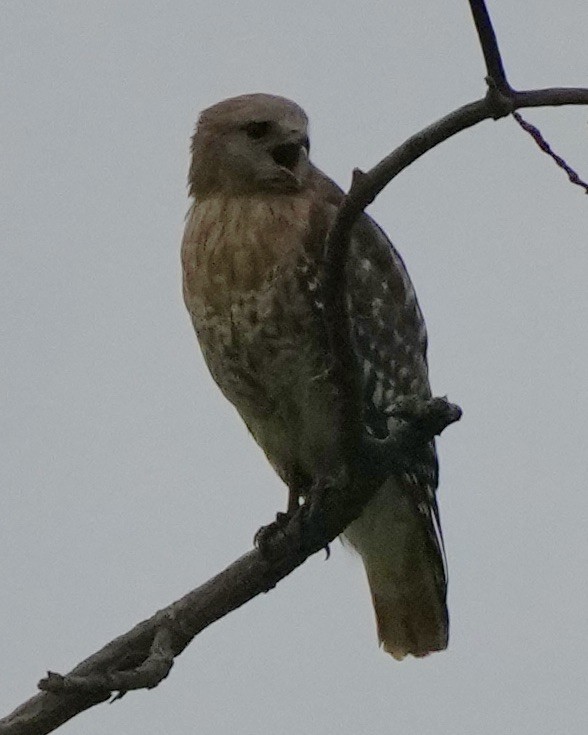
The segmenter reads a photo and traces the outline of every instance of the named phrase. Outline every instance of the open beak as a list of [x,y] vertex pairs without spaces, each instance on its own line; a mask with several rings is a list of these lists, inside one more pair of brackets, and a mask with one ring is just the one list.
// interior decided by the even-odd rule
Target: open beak
[[272,157],[279,166],[286,169],[292,173],[294,173],[301,159],[306,158],[307,154],[306,148],[299,142],[288,142],[276,146],[271,152]]

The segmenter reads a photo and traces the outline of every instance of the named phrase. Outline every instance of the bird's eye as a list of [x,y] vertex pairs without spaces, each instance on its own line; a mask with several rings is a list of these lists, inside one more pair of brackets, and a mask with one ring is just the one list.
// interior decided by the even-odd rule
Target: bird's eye
[[308,154],[310,150],[310,144],[308,136],[305,136],[302,141],[302,145],[306,150]]
[[269,133],[272,124],[268,121],[252,121],[243,126],[244,130],[248,136],[253,139],[260,139]]

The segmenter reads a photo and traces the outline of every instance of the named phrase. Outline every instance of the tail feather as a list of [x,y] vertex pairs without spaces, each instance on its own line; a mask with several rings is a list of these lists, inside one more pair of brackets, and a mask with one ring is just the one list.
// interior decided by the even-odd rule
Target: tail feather
[[388,590],[370,580],[370,585],[376,618],[378,638],[384,650],[398,660],[402,660],[408,655],[423,657],[432,652],[444,650],[448,642],[448,625],[447,610],[444,603],[440,604],[438,600],[421,595],[416,591],[412,595],[408,592],[401,596],[387,596]]
[[422,657],[432,652],[447,648],[449,627],[446,600],[446,581],[443,554],[431,517],[419,511],[414,499],[414,488],[396,478],[390,478],[375,495],[361,515],[345,532],[345,536],[361,555],[365,566],[374,606],[379,640],[385,651],[400,661],[408,655]]

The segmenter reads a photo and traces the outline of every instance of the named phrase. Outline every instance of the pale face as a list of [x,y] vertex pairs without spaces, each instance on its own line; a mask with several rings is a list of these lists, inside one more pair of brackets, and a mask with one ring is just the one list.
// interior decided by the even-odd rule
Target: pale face
[[193,139],[193,158],[189,179],[192,194],[198,197],[217,191],[235,194],[265,191],[280,193],[294,192],[303,188],[310,171],[308,156],[309,147],[306,115],[296,104],[283,98],[260,94],[227,99],[203,112]]

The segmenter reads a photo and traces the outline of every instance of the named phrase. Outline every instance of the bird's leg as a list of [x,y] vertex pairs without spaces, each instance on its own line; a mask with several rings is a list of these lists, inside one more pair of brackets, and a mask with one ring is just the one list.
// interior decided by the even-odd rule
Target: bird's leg
[[288,503],[286,515],[289,517],[293,516],[295,512],[299,509],[300,505],[300,489],[298,485],[297,487],[289,486],[289,492]]
[[[310,543],[312,543],[311,539],[315,536],[322,541],[326,536],[325,507],[325,500],[330,489],[337,486],[337,480],[332,477],[324,477],[319,479],[315,480],[305,498],[304,509],[304,516],[303,521],[306,533]],[[330,558],[330,550],[329,543],[326,543],[324,547],[326,554],[326,559]]]
[[270,549],[271,541],[278,534],[285,536],[291,536],[293,543],[299,543],[299,530],[297,527],[293,535],[287,527],[292,519],[300,509],[300,498],[304,491],[304,487],[307,483],[299,475],[292,473],[288,478],[289,493],[288,498],[288,503],[286,512],[278,512],[276,516],[276,520],[266,526],[262,526],[256,533],[254,537],[254,544],[264,556],[271,556]]
[[[325,472],[311,482],[308,478],[293,474],[289,475],[289,497],[287,513],[278,513],[274,522],[259,529],[254,538],[255,545],[266,558],[271,559],[271,543],[278,533],[289,540],[293,548],[315,547],[318,541],[321,545],[326,537],[325,503],[330,492],[335,488],[344,486],[347,478],[347,469],[341,469],[334,472]],[[327,542],[324,547],[328,559],[331,553]],[[301,496],[305,501],[300,505]]]

